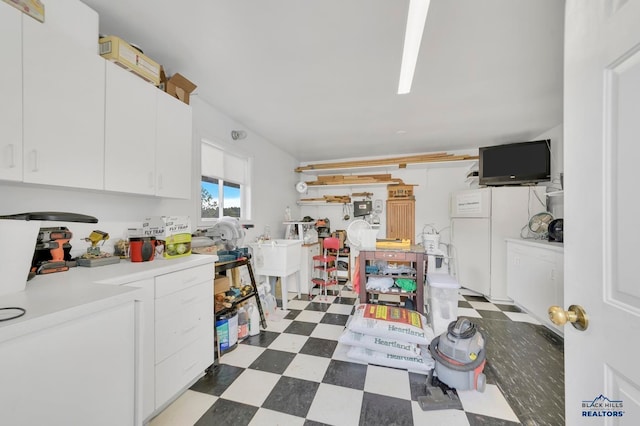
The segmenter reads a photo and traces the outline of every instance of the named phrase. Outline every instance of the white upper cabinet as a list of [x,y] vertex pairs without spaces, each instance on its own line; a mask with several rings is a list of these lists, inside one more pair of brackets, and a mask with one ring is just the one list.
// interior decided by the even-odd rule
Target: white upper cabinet
[[192,147],[192,110],[190,106],[164,93],[159,92],[157,98],[157,149],[156,153],[157,195],[165,197],[187,199],[191,198],[191,169]]
[[106,104],[105,127],[105,190],[142,194],[154,195],[156,188],[155,160],[156,144],[156,97],[159,90],[152,84],[106,60]]
[[192,111],[190,106],[167,94],[135,75],[107,61],[106,84],[105,154],[105,190],[160,196],[164,197],[189,199],[191,192],[191,157]]
[[105,61],[97,54],[76,46],[72,38],[56,29],[23,16],[23,104],[24,182],[95,189],[104,189],[104,124],[105,102]]
[[2,77],[0,81],[0,138],[0,179],[22,181],[22,64],[22,13],[13,7],[0,1],[0,52],[2,52]]

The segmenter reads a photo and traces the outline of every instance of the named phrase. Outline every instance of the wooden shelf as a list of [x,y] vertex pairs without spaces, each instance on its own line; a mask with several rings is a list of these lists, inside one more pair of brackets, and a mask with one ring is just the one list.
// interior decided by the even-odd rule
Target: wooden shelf
[[343,170],[347,171],[352,170],[376,169],[378,170],[388,168],[405,168],[409,165],[414,164],[428,164],[435,163],[439,164],[463,161],[477,160],[479,156],[463,155],[454,155],[443,152],[441,153],[434,153],[400,157],[352,161],[309,164],[296,168],[295,172],[301,173],[320,174],[339,170]]
[[[332,205],[339,206],[344,206],[344,203],[331,202],[319,201],[297,201],[297,205],[300,206],[328,206]],[[346,204],[350,204],[352,203],[348,203]]]

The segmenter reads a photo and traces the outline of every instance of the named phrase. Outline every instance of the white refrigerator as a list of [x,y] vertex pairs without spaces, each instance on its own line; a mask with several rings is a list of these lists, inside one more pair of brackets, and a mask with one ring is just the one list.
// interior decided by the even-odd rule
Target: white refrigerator
[[530,217],[534,214],[546,210],[545,186],[505,186],[503,187],[490,187],[460,191],[451,194],[450,212],[451,224],[451,248],[455,271],[460,286],[479,293],[494,301],[508,301],[506,275],[506,238],[519,238],[523,227],[527,226]]

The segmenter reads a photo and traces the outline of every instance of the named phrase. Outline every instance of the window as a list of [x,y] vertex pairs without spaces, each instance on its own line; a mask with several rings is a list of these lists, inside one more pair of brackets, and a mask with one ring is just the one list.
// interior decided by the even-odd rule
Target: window
[[247,182],[249,159],[230,154],[206,142],[202,142],[201,208],[201,220],[205,222],[225,216],[235,217],[239,219],[249,219],[248,209],[246,199],[249,192]]

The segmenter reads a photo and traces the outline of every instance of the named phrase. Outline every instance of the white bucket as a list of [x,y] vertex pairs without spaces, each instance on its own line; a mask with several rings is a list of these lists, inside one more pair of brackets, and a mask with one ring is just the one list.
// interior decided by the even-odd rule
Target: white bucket
[[39,221],[31,221],[7,219],[0,219],[0,232],[3,242],[0,246],[0,271],[2,271],[2,276],[0,280],[0,296],[23,291],[25,288],[34,253],[41,222]]
[[438,234],[431,234],[423,233],[422,235],[423,245],[425,249],[426,252],[432,252],[439,249],[440,235]]
[[361,232],[361,249],[366,250],[372,250],[376,248],[376,240],[378,232],[378,229],[363,229],[359,232]]

